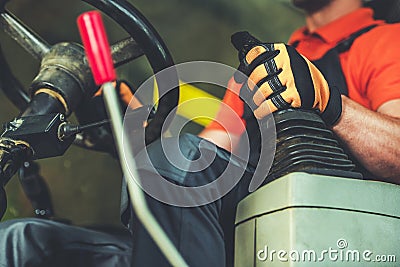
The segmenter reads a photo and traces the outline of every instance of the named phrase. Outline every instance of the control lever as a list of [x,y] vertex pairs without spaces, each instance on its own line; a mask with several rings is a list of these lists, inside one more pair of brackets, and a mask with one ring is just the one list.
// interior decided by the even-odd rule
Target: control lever
[[103,94],[107,110],[111,119],[112,128],[122,168],[131,198],[132,206],[137,216],[152,237],[172,266],[188,266],[174,245],[153,216],[148,207],[142,190],[137,183],[139,180],[136,165],[132,153],[130,149],[124,149],[123,141],[129,144],[129,140],[122,140],[123,135],[122,116],[118,98],[111,81],[116,80],[116,75],[112,61],[111,52],[100,13],[92,11],[81,14],[78,19],[78,26],[92,72],[94,76],[95,83],[98,85],[103,85]]
[[[76,125],[69,123],[64,123],[60,125],[58,135],[60,139],[64,139],[82,132],[88,129],[100,127],[111,123],[111,119],[106,119],[101,121],[91,123],[83,125]],[[147,120],[148,119],[153,119],[155,112],[151,105],[146,105],[136,109],[128,111],[126,114],[126,118],[129,119],[130,123],[131,130],[141,129],[146,121],[140,121],[140,119],[145,118],[144,114],[148,116]]]

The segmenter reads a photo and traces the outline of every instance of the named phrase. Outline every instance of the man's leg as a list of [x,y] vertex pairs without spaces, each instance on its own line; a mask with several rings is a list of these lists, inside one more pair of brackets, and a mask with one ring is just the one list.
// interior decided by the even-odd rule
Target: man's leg
[[[191,266],[233,266],[233,248],[234,220],[237,203],[248,194],[248,187],[253,174],[251,170],[244,171],[246,166],[238,164],[237,169],[230,170],[236,174],[245,171],[238,184],[227,194],[221,198],[208,204],[197,207],[176,207],[161,202],[148,195],[146,197],[148,205],[155,216],[187,262]],[[231,159],[228,152],[219,150],[211,165],[206,169],[199,171],[180,173],[176,166],[163,156],[161,148],[161,142],[157,141],[146,148],[156,170],[160,171],[163,177],[173,183],[184,186],[193,187],[209,184],[219,177]],[[144,228],[138,221],[134,220],[132,229],[134,241],[133,258],[134,266],[170,266],[166,260]],[[179,140],[183,155],[189,160],[196,161],[201,140],[197,137],[185,135]],[[156,179],[157,174],[145,170],[139,157],[138,162],[141,179],[145,180]],[[233,180],[234,173],[227,173],[223,175],[232,175]],[[170,139],[163,142],[174,142]]]
[[53,266],[130,266],[132,248],[129,234],[128,232],[126,237],[112,235],[105,233],[68,225],[52,221],[39,219],[25,219],[11,220],[0,223],[0,266],[14,267]]

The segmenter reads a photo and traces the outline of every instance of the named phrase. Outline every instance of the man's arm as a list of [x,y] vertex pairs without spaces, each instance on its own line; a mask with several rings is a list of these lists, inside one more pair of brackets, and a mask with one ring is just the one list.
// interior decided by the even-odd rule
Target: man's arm
[[242,101],[239,97],[239,92],[242,84],[236,83],[232,77],[228,83],[226,92],[217,115],[213,122],[204,129],[199,135],[201,137],[231,152],[234,152],[238,145],[242,134],[245,130],[245,121],[242,117],[244,112],[244,105]]
[[400,100],[394,100],[387,102],[380,107],[377,112],[369,110],[350,99],[342,95],[342,115],[338,122],[333,129],[340,139],[344,141],[352,152],[364,167],[384,181],[400,184],[400,104]]

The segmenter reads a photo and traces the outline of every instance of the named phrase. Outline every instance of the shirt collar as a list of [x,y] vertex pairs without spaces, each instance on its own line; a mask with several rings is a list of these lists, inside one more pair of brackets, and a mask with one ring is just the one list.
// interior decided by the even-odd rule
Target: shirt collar
[[373,10],[369,8],[360,8],[320,28],[318,28],[314,33],[309,33],[306,27],[302,27],[294,32],[291,37],[289,43],[295,43],[311,35],[318,36],[327,43],[333,43],[335,44],[347,38],[351,34],[369,26],[379,24],[384,24],[384,21],[378,20],[374,20],[373,15]]

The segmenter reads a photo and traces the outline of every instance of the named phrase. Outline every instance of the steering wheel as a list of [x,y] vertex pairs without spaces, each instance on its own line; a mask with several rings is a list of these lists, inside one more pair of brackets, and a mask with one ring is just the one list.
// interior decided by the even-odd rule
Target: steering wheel
[[[138,10],[125,0],[82,0],[107,15],[123,28],[131,37],[118,41],[111,46],[112,56],[115,67],[125,64],[145,54],[154,73],[175,65],[165,44],[154,28]],[[77,97],[76,93],[71,99],[75,106],[80,105],[75,98],[79,98],[91,97],[95,91],[93,80],[82,47],[74,43],[62,43],[51,45],[21,22],[5,8],[6,0],[0,0],[0,26],[7,33],[28,52],[36,59],[42,62],[41,69],[46,68],[46,64],[55,60],[54,54],[58,55],[60,62],[56,62],[57,67],[66,68],[66,72],[72,75],[80,90],[85,92],[82,96]],[[150,143],[161,136],[162,129],[166,129],[171,118],[170,113],[174,114],[174,108],[178,105],[179,92],[178,77],[175,68],[169,68],[168,84],[165,85],[157,79],[160,100],[155,115],[146,128],[146,143]],[[32,96],[27,93],[11,71],[0,47],[0,87],[15,106],[22,111],[26,109]],[[56,74],[53,78],[46,74],[44,78],[57,79]],[[169,88],[171,84],[178,86],[173,89]],[[43,77],[39,80],[43,84]]]

